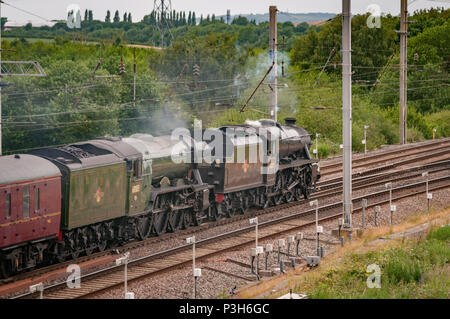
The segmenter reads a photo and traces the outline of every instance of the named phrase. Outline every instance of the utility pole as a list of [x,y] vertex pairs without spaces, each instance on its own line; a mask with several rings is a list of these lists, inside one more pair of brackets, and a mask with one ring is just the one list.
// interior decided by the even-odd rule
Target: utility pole
[[407,31],[407,20],[408,16],[407,5],[407,0],[401,0],[400,25],[400,32],[399,30],[400,38],[400,108],[399,112],[400,138],[400,144],[407,144]]
[[348,229],[352,229],[352,89],[351,80],[352,76],[351,57],[351,0],[342,0],[342,17],[343,21],[342,26],[342,87],[343,91],[342,95],[343,103],[343,190],[344,228]]
[[[2,156],[2,100],[2,96],[1,92],[2,88],[0,84],[0,156]],[[1,4],[4,2],[0,0],[0,83],[2,79],[1,68],[2,64],[1,63],[1,56],[2,52],[1,43],[2,42],[1,35],[2,28],[1,21],[2,17],[1,12]]]
[[134,108],[136,105],[136,75],[137,71],[136,60],[136,50],[134,47],[133,51],[134,61],[134,69],[133,86],[133,102]]
[[277,78],[277,23],[277,11],[278,11],[276,6],[270,6],[269,10],[270,14],[269,39],[269,56],[272,62],[273,66],[270,75],[269,79],[270,97],[270,118],[277,122],[277,103],[278,105],[277,92],[278,87]]

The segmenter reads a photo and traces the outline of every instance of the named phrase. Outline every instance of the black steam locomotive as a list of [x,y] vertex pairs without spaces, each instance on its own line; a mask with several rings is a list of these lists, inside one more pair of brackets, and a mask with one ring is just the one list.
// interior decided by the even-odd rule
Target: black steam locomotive
[[309,148],[311,143],[310,136],[304,129],[295,125],[295,119],[287,118],[284,126],[272,120],[263,120],[202,131],[203,138],[175,138],[171,136],[156,137],[146,134],[136,134],[127,138],[103,138],[60,147],[35,150],[28,154],[0,157],[0,274],[4,277],[42,265],[62,261],[123,244],[133,240],[142,240],[153,235],[158,235],[244,213],[251,207],[265,207],[307,198],[320,176],[317,161],[311,158]]

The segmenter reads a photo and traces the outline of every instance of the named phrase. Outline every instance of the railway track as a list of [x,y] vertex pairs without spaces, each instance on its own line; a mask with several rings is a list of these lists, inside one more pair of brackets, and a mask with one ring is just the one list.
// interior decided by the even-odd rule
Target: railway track
[[[78,289],[68,289],[65,282],[46,287],[45,297],[50,299],[67,298],[84,298],[108,289],[114,288],[123,284],[123,267],[115,266],[81,276],[82,287]],[[139,258],[130,261],[128,265],[128,281],[130,282],[186,265],[191,263],[191,245],[183,245],[174,248]],[[253,226],[249,226],[198,241],[196,250],[197,260],[203,259],[245,246],[254,244]],[[314,216],[316,210],[307,210],[260,223],[259,228],[260,240],[270,239],[288,233],[293,233],[315,223]],[[389,190],[383,190],[353,199],[355,213],[361,211],[361,203],[363,198],[368,199],[368,208],[389,203]],[[393,201],[425,193],[425,181],[404,185],[393,188]],[[337,218],[342,216],[342,201],[319,207],[320,221],[324,221]],[[436,191],[450,186],[450,175],[429,180],[430,191]],[[28,293],[15,298],[28,298],[32,295]]]
[[[141,242],[133,242],[118,248],[78,258],[77,260],[72,260],[24,273],[0,282],[0,286],[22,281],[32,278],[38,278],[50,272],[61,270],[65,270],[67,266],[74,263],[81,264],[114,254],[157,243],[179,236],[187,236],[194,233],[215,227],[236,222],[254,216],[258,216],[303,205],[306,201],[301,201],[281,205],[263,210],[254,210],[245,215],[236,216],[232,218],[209,223],[175,233],[165,234],[159,237],[153,237]],[[423,148],[432,146],[441,148],[433,152],[420,155],[412,159],[401,160],[353,174],[353,189],[356,190],[381,184],[393,177],[396,177],[398,181],[418,177],[423,170],[429,170],[430,174],[434,172],[439,172],[448,169],[450,165],[450,157],[448,160],[414,167],[381,173],[380,172],[387,171],[403,165],[448,154],[450,155],[450,150],[446,145],[450,142],[450,138],[442,141],[418,145],[423,154]],[[341,194],[342,178],[339,177],[326,180],[322,180],[318,185],[321,190],[311,196],[313,199],[331,197]],[[389,154],[398,154],[406,151],[403,149],[398,151],[390,151]],[[373,156],[361,158],[361,160],[373,158]],[[407,150],[414,150],[414,147],[408,147]],[[324,176],[329,175],[325,171]],[[377,154],[378,157],[383,154]]]
[[[136,241],[120,247],[86,256],[80,257],[76,259],[38,269],[25,273],[0,281],[1,286],[26,280],[30,278],[37,278],[51,272],[59,270],[63,271],[71,264],[82,264],[108,256],[130,250],[170,239],[179,236],[184,236],[219,226],[234,223],[249,217],[265,215],[271,213],[276,210],[282,210],[302,205],[307,201],[303,200],[298,202],[293,202],[262,210],[253,209],[245,215],[239,215],[232,218],[204,224],[198,227],[192,228],[175,233],[170,233],[157,237],[153,237],[143,241]],[[379,173],[380,168],[371,169],[366,171],[362,174],[354,174],[353,181],[353,190],[358,190],[383,184],[388,181],[391,181],[392,177],[396,177],[396,181],[406,180],[420,176],[422,171],[427,170],[431,174],[450,169],[450,158],[449,160],[387,172]],[[311,199],[320,199],[340,195],[342,188],[342,181],[340,177],[318,183],[319,191],[311,195]],[[395,168],[395,163],[382,168],[384,169]],[[404,160],[397,163],[404,164]]]
[[[431,142],[429,142],[411,147],[411,146],[376,154],[368,155],[360,158],[356,158],[352,160],[352,169],[366,167],[370,165],[374,165],[398,158],[399,156],[406,157],[423,154],[423,155],[427,156],[426,152],[432,152],[440,150],[444,150],[450,147],[450,139],[446,138]],[[319,164],[322,173],[331,175],[340,172],[342,169],[342,163],[341,161],[337,163],[325,163]]]

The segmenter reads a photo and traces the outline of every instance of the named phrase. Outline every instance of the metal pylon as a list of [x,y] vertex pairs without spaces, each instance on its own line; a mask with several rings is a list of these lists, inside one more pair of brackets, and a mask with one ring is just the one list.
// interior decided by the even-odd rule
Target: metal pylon
[[172,34],[170,30],[173,26],[171,20],[170,22],[169,16],[172,10],[171,0],[154,0],[154,6],[153,10],[156,15],[157,21],[156,25],[160,33],[161,37],[161,42],[160,46],[165,47],[173,38]]

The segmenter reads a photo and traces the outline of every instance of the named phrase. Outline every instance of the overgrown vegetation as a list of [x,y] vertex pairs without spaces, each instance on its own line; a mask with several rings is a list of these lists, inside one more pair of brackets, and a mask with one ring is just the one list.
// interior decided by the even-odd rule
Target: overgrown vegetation
[[[133,48],[127,47],[127,43],[155,44],[160,37],[155,28],[154,17],[148,16],[141,22],[131,23],[127,14],[126,21],[114,21],[115,14],[110,13],[110,22],[93,21],[88,11],[79,34],[59,23],[54,28],[29,26],[5,32],[15,40],[3,40],[3,60],[37,60],[48,73],[44,78],[3,77],[10,85],[2,90],[4,147],[8,154],[31,148],[63,144],[108,135],[129,135],[135,133],[167,134],[172,128],[180,126],[190,127],[195,118],[202,119],[205,127],[242,123],[248,119],[268,118],[269,87],[265,82],[241,114],[240,110],[271,64],[267,52],[268,23],[257,24],[240,16],[230,26],[218,19],[204,18],[200,24],[193,25],[193,15],[173,13],[177,25],[172,31],[175,41],[166,50],[135,48],[137,64],[136,102],[133,101]],[[279,121],[292,116],[311,134],[320,133],[319,156],[323,157],[340,152],[342,126],[340,49],[341,19],[339,15],[317,29],[303,24],[279,23]],[[381,29],[369,29],[366,24],[367,15],[356,15],[352,20],[353,71],[353,149],[361,152],[365,124],[370,126],[366,145],[370,148],[398,142],[398,36],[395,32],[399,26],[399,17],[384,16]],[[414,13],[408,45],[408,139],[413,141],[431,137],[434,127],[438,138],[450,136],[450,114],[449,61],[450,35],[449,10],[434,9]],[[53,37],[55,41],[29,41],[28,38]],[[126,67],[126,73],[118,75],[121,58]],[[192,74],[195,64],[201,69],[199,75]],[[330,62],[321,72],[331,52]],[[93,72],[101,58],[101,63],[93,77]],[[283,61],[285,76],[281,75]]]
[[[312,134],[321,133],[322,155],[340,152],[342,125],[342,94],[340,61],[341,25],[341,18],[337,17],[322,27],[320,31],[311,31],[307,34],[299,37],[290,53],[290,66],[287,78],[280,78],[281,86],[279,93],[280,120],[285,117],[295,115],[299,124],[305,127]],[[385,144],[390,144],[398,142],[399,69],[398,36],[395,32],[399,27],[399,18],[387,15],[381,18],[381,29],[367,27],[366,22],[368,15],[356,15],[352,20],[353,108],[353,150],[363,151],[364,125],[369,125],[367,144],[369,149]],[[433,137],[433,128],[436,128],[436,137],[450,136],[450,91],[449,72],[450,24],[448,20],[450,10],[433,9],[415,12],[411,19],[417,21],[408,41],[408,141],[415,141]],[[261,112],[268,112],[268,89],[262,89],[251,102],[246,113],[240,114],[234,110],[225,113],[215,120],[215,124],[225,122],[238,123],[248,118],[255,119],[261,117]],[[242,105],[252,90],[248,89],[237,103]],[[330,61],[321,75],[320,71],[329,57]],[[289,88],[282,87],[285,83]]]
[[[33,27],[31,24],[5,31],[3,36],[17,38],[33,38],[52,39],[56,37],[86,41],[102,41],[115,44],[126,43],[144,44],[155,46],[167,46],[180,37],[202,37],[212,33],[223,35],[235,35],[237,44],[244,47],[268,47],[268,22],[258,23],[241,16],[235,17],[230,24],[226,24],[223,17],[219,19],[214,16],[196,16],[194,12],[169,12],[163,21],[153,12],[145,16],[141,21],[133,23],[131,15],[125,13],[122,19],[118,12],[114,13],[113,19],[109,10],[104,21],[93,20],[87,11],[79,29],[70,29],[65,22],[59,22],[52,26]],[[315,30],[317,27],[311,27],[305,22],[295,25],[291,21],[278,24],[279,35],[286,38],[286,42],[280,44],[286,48],[291,48],[295,41],[295,37],[305,33],[309,30]],[[164,43],[161,42],[161,22],[165,27],[172,26],[170,33],[164,33]]]
[[[318,278],[308,279],[295,289],[307,293],[310,298],[330,298],[334,299],[345,298],[437,298],[447,299],[450,297],[450,226],[446,225],[431,231],[425,239],[414,241],[405,241],[398,247],[361,254],[354,253],[348,256],[338,265],[328,270]],[[369,275],[366,271],[367,265],[376,264],[381,268],[381,288],[368,288],[366,282]]]

